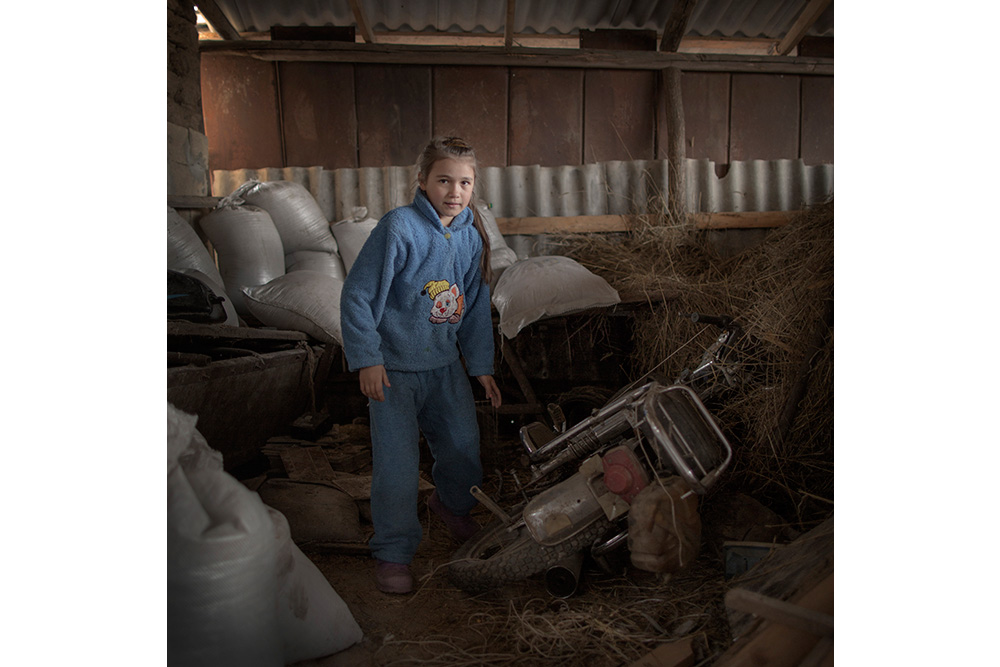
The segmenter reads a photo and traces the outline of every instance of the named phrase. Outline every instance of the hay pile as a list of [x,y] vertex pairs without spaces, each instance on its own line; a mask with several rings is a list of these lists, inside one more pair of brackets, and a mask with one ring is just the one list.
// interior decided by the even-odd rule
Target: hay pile
[[768,232],[764,240],[728,258],[715,251],[711,231],[697,230],[692,222],[676,222],[672,215],[635,217],[632,231],[622,236],[578,235],[560,239],[564,252],[610,282],[623,295],[642,295],[652,303],[648,315],[637,320],[633,366],[637,377],[654,371],[673,379],[694,362],[719,333],[714,327],[694,323],[683,315],[695,313],[733,316],[743,325],[749,374],[746,384],[709,407],[732,439],[735,459],[726,483],[759,498],[802,527],[824,520],[833,511],[833,201],[805,210],[786,225]]

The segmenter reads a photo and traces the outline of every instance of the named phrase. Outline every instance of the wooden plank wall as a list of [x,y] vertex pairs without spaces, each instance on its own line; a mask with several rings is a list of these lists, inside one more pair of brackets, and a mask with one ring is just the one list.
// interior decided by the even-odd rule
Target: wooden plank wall
[[[411,165],[428,139],[435,134],[464,135],[476,147],[481,165],[573,165],[612,160],[666,159],[666,90],[661,73],[651,71],[556,68],[355,64],[316,62],[270,62],[235,56],[202,54],[201,82],[210,169],[323,166],[327,169]],[[684,72],[682,77],[688,158],[709,158],[721,166],[737,160],[801,158],[808,164],[833,163],[833,76]]]

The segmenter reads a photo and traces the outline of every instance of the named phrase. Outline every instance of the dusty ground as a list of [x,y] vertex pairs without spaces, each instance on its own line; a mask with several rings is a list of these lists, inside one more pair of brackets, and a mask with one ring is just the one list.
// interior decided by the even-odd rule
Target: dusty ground
[[[748,533],[746,527],[774,522],[771,516],[754,515],[756,506],[744,499],[709,496],[700,509],[703,527],[701,550],[697,560],[670,578],[631,568],[624,553],[615,574],[609,574],[594,563],[586,563],[579,592],[567,599],[554,598],[546,588],[542,575],[475,597],[455,588],[447,579],[447,564],[457,547],[441,521],[421,503],[424,537],[412,565],[416,590],[407,596],[381,593],[374,586],[374,562],[371,557],[306,543],[300,545],[347,604],[365,634],[364,642],[334,656],[300,664],[304,667],[356,667],[374,665],[496,665],[629,666],[663,643],[690,638],[697,661],[708,665],[731,644],[723,599],[727,588],[721,546],[723,539],[769,540],[777,535]],[[499,469],[490,465],[499,461],[504,470],[511,460],[494,452],[483,452],[487,470],[483,488],[503,506],[506,500],[499,492]],[[332,431],[325,446],[332,448],[366,437],[365,429],[341,427]],[[521,451],[519,442],[497,442],[501,452]],[[492,517],[481,505],[472,514],[483,524]],[[430,479],[429,460],[421,463],[425,478]],[[362,529],[370,535],[371,525],[362,520]]]
[[[547,590],[541,576],[473,597],[449,584],[446,565],[458,545],[450,537],[442,522],[422,507],[425,536],[412,565],[415,581],[414,593],[403,596],[380,593],[374,586],[374,563],[369,556],[343,554],[327,548],[302,547],[348,605],[365,634],[364,642],[338,655],[306,663],[311,667],[354,667],[373,665],[570,665],[605,666],[630,665],[662,643],[691,637],[699,661],[722,652],[729,642],[723,599],[726,587],[721,557],[711,544],[705,544],[697,561],[671,578],[647,573],[623,565],[620,575],[610,575],[591,563],[586,564],[580,589],[569,599],[554,598]],[[479,507],[474,514],[484,523],[490,516]]]

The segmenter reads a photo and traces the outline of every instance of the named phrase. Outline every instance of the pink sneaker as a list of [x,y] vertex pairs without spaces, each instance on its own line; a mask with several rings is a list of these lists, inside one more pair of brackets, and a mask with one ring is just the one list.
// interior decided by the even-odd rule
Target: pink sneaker
[[428,499],[428,505],[431,510],[442,519],[454,538],[461,543],[465,542],[479,531],[481,527],[471,516],[457,516],[447,509],[440,500],[435,490]]
[[408,565],[378,560],[376,566],[376,587],[381,591],[386,593],[401,594],[412,592],[412,577]]

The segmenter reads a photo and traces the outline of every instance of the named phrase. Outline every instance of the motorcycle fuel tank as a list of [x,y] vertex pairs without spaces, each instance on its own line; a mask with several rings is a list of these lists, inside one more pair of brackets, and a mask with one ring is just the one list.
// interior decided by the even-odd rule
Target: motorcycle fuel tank
[[601,479],[588,476],[578,472],[567,479],[541,492],[528,503],[523,512],[526,527],[534,540],[545,546],[554,546],[575,535],[606,514],[596,495],[608,493]]

